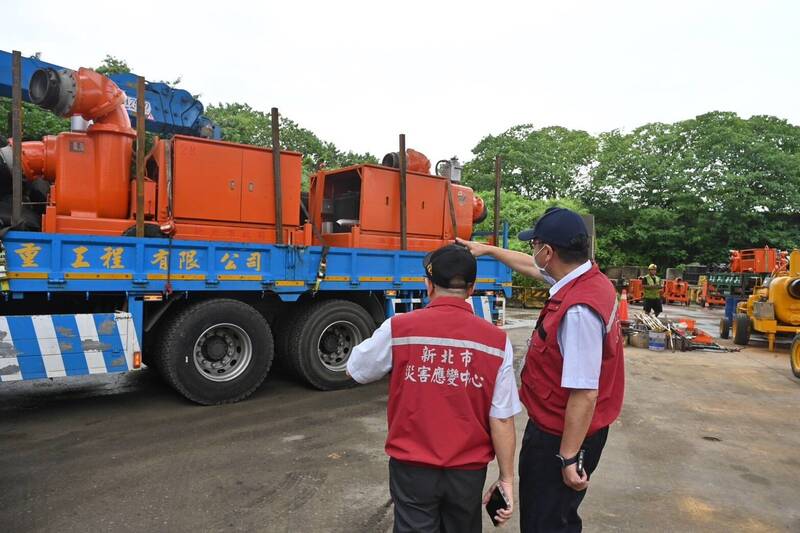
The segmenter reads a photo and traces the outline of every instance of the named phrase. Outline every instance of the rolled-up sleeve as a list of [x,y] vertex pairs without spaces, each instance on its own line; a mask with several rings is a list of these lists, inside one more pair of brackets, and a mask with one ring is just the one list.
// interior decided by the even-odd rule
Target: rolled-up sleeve
[[492,403],[489,415],[494,418],[503,419],[512,417],[521,411],[521,407],[518,392],[513,365],[513,349],[510,341],[507,337],[504,353],[504,359],[498,372],[492,399]]
[[372,336],[354,347],[347,362],[347,373],[356,381],[363,384],[378,380],[384,376],[391,370],[392,362],[392,337],[391,318],[384,321],[374,332]]

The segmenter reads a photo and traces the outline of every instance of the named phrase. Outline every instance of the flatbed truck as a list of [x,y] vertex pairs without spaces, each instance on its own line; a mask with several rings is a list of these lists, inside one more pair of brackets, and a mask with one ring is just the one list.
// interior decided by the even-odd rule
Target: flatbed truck
[[[152,367],[178,392],[193,402],[207,405],[240,401],[254,392],[263,382],[275,362],[319,390],[341,389],[354,384],[344,371],[351,349],[368,336],[386,317],[424,305],[425,297],[422,262],[424,252],[412,251],[126,237],[9,231],[2,239],[0,256],[0,380],[4,382],[135,371],[145,366]],[[501,320],[502,304],[511,291],[511,271],[495,259],[480,257],[475,295],[469,299],[477,315],[494,322]]]

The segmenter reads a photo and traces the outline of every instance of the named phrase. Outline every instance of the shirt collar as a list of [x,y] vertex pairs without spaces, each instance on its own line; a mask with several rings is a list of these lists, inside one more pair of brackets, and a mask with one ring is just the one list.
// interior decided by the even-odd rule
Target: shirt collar
[[473,312],[470,304],[466,300],[457,297],[445,296],[439,296],[430,302],[426,307],[432,307],[443,306],[448,305],[460,308],[468,311],[471,313]]
[[571,281],[582,275],[590,270],[592,266],[591,261],[586,260],[586,262],[574,269],[551,286],[549,293],[550,297],[555,296],[558,291]]

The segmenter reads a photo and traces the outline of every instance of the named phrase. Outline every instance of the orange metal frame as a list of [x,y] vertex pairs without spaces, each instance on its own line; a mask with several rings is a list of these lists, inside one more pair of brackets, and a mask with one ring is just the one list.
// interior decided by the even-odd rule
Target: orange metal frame
[[[400,249],[400,174],[398,169],[374,165],[359,165],[328,171],[324,169],[311,178],[309,200],[309,211],[312,223],[322,236],[326,244],[333,246],[390,249]],[[415,172],[407,172],[408,250],[430,250],[453,241],[455,235],[449,214],[446,178]],[[358,204],[358,218],[350,228],[330,231],[323,222],[335,222],[331,213],[324,212],[324,206],[335,200],[338,186],[346,188],[347,192],[360,193]],[[457,236],[466,239],[471,238],[474,213],[476,206],[472,189],[454,183],[451,188],[456,215]],[[316,238],[314,244],[322,244]]]
[[780,266],[784,266],[786,254],[776,249],[765,246],[764,248],[756,249],[732,250],[730,257],[730,271],[736,273],[743,273],[747,272],[760,273],[772,273],[777,270]]
[[664,298],[667,303],[681,303],[688,306],[690,302],[688,292],[689,284],[687,282],[678,279],[674,280],[666,280],[664,286],[663,292]]
[[631,279],[628,283],[627,295],[627,299],[629,303],[637,303],[643,301],[643,285],[641,279]]

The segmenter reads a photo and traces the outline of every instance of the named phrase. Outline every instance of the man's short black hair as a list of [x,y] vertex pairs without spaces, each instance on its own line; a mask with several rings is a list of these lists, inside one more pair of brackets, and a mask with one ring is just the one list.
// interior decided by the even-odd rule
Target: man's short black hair
[[442,288],[464,289],[475,282],[477,271],[477,261],[467,248],[458,244],[449,244],[429,253],[423,258],[423,266],[426,276],[436,285]]
[[565,247],[549,244],[557,254],[561,261],[568,264],[581,264],[589,260],[589,241],[586,235],[579,234],[575,236],[569,241],[569,245]]

